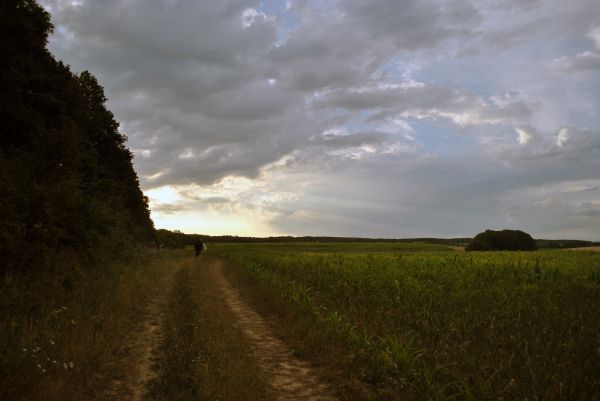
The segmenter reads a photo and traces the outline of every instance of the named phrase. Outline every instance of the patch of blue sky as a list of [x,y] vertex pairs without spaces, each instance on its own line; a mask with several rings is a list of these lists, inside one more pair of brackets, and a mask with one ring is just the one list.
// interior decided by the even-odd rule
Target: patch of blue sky
[[[479,147],[479,143],[473,133],[474,129],[459,128],[447,119],[442,118],[434,120],[426,119],[415,119],[413,118],[404,120],[410,127],[413,130],[409,132],[402,125],[398,125],[397,132],[388,127],[384,130],[393,138],[398,137],[405,140],[408,134],[419,148],[421,152],[434,153],[451,158],[456,157],[464,157],[465,152],[476,152]],[[344,128],[349,132],[375,132],[380,131],[381,121],[375,122],[367,122],[368,117],[377,112],[369,111],[363,111],[355,114],[352,118],[344,124]]]
[[481,57],[466,59],[451,59],[441,62],[426,65],[413,73],[416,80],[430,84],[441,85],[474,93],[484,98],[488,98],[498,94],[503,91],[494,78],[500,71],[500,66],[490,64],[488,59]]
[[457,156],[464,156],[465,151],[471,150],[476,151],[478,144],[471,133],[464,130],[458,130],[456,126],[446,120],[423,120],[411,119],[407,121],[415,131],[412,135],[423,151],[436,153],[442,156],[446,156],[451,158]]
[[384,72],[391,81],[399,83],[408,83],[415,80],[415,75],[419,70],[418,63],[414,60],[409,59],[411,58],[400,56],[395,56],[391,60],[380,67],[380,72]]
[[260,2],[259,10],[268,16],[276,18],[279,23],[277,31],[277,43],[279,44],[283,43],[287,40],[289,32],[295,29],[300,24],[300,20],[289,8],[286,0],[264,0]]
[[600,80],[586,82],[587,87],[584,90],[591,96],[577,108],[571,110],[568,116],[567,125],[580,128],[593,130],[597,131],[600,127],[600,113],[597,111],[600,110],[600,98],[598,98],[598,94],[600,94]]
[[[373,111],[358,111],[360,112],[353,113],[343,125],[343,126],[349,133],[356,132],[360,132],[375,131],[373,124],[365,122],[368,117],[373,114]],[[347,115],[346,111],[342,109],[337,109],[340,116]]]

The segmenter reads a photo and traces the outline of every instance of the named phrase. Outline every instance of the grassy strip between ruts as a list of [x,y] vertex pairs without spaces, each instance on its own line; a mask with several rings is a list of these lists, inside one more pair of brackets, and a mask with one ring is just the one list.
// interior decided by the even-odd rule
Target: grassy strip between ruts
[[0,322],[0,399],[13,401],[94,400],[103,397],[109,383],[122,373],[123,367],[115,368],[115,362],[120,363],[120,351],[126,346],[127,334],[142,320],[148,300],[154,296],[169,264],[177,261],[182,256],[182,252],[143,250],[139,249],[121,262],[86,268],[74,264],[71,259],[57,260],[53,271],[22,273],[13,273],[3,278],[1,287],[0,300],[3,312]]
[[259,368],[249,352],[251,346],[237,325],[236,319],[225,303],[222,295],[211,280],[208,270],[209,264],[203,256],[195,260],[190,259],[176,275],[164,321],[165,339],[158,364],[159,376],[150,384],[149,398],[158,401],[185,400],[230,400],[247,401],[272,399],[272,395]]

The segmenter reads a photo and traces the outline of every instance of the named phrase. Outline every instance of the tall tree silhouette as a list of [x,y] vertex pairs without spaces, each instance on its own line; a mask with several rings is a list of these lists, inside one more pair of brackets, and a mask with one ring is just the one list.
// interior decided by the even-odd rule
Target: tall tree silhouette
[[106,99],[103,88],[92,74],[86,71],[77,76],[63,63],[55,60],[46,48],[48,35],[53,29],[48,13],[33,0],[3,0],[0,4],[0,189],[0,255],[3,267],[24,269],[43,265],[50,256],[66,251],[95,256],[112,256],[136,242],[150,242],[154,237],[154,229],[149,213],[147,201],[140,190],[137,176],[132,165],[132,155],[126,146],[126,137],[118,132],[119,126],[113,115],[105,106]]

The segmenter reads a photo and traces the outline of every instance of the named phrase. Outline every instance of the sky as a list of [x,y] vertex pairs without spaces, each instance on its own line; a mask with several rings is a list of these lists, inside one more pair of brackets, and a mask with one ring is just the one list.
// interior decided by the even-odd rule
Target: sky
[[248,235],[321,235],[387,238],[472,236],[485,229],[519,228],[538,238],[570,238],[600,240],[600,3],[596,0],[347,0],[339,1],[277,0],[42,0],[41,4],[50,12],[55,29],[49,40],[49,50],[77,73],[89,69],[105,88],[109,109],[114,113],[134,155],[134,162],[156,226],[190,233]]

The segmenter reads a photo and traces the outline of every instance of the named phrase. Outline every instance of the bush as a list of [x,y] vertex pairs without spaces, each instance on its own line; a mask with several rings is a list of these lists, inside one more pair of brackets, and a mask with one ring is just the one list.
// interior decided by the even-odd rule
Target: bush
[[466,248],[465,251],[498,251],[507,250],[518,251],[533,251],[537,250],[536,241],[528,234],[519,230],[510,230],[506,229],[499,231],[487,230],[484,232],[477,234]]

